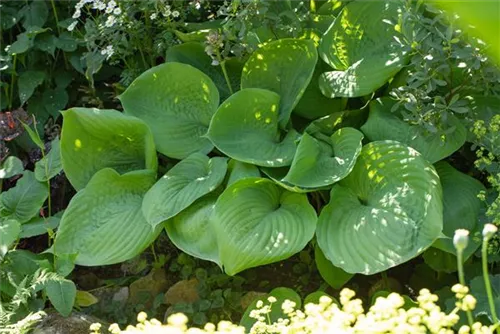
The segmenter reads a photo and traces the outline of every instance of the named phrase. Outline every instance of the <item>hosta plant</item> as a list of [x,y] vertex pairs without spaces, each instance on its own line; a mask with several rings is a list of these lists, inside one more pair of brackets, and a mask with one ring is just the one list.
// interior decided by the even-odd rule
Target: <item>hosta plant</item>
[[[445,138],[429,133],[418,134],[392,111],[394,102],[384,95],[383,88],[408,61],[413,49],[401,35],[402,2],[355,2],[345,4],[328,15],[336,17],[328,29],[316,28],[316,37],[282,38],[263,44],[246,59],[225,59],[223,68],[214,70],[201,42],[194,40],[169,50],[166,62],[143,73],[119,97],[124,111],[74,108],[65,111],[60,148],[64,171],[77,193],[62,216],[53,251],[57,254],[73,254],[79,265],[100,265],[116,263],[132,258],[146,248],[164,228],[173,243],[188,254],[217,263],[227,274],[233,275],[248,268],[283,260],[299,252],[315,237],[321,273],[330,266],[348,280],[354,273],[374,274],[408,261],[432,246],[450,252],[450,232],[459,227],[473,228],[479,205],[473,196],[483,188],[445,163],[434,164],[456,152],[466,141],[466,132],[459,118],[455,118],[457,131]],[[457,226],[458,207],[450,205],[459,191],[468,194],[461,201],[473,211]],[[169,162],[168,167],[158,165],[158,155]],[[309,103],[321,95],[318,105]]]

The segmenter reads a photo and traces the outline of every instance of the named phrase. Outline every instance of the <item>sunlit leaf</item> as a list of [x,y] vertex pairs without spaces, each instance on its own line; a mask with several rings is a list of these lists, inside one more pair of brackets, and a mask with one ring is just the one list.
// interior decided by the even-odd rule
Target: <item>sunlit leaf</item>
[[289,192],[276,185],[270,180],[259,178],[246,178],[233,183],[219,196],[214,209],[213,222],[217,237],[220,261],[228,275],[234,275],[246,269],[283,260],[302,250],[312,237],[316,227],[316,212],[309,203],[305,195]]
[[171,169],[161,178],[156,183],[146,194],[142,206],[143,212],[149,224],[155,227],[159,224],[173,217],[183,210],[190,206],[194,201],[217,188],[223,182],[227,169],[227,162],[226,158],[216,157],[209,159],[206,155],[199,153],[194,153],[177,164]]
[[68,179],[76,190],[83,189],[95,173],[104,168],[109,167],[114,169],[120,173],[143,169],[157,170],[157,158],[152,133],[144,122],[137,118],[125,115],[115,110],[105,110],[81,108],[73,108],[62,112],[64,118],[61,136],[61,158],[64,171]]
[[236,93],[226,100],[219,108],[212,119],[207,135],[217,148],[231,158],[244,162],[261,166],[277,167],[290,165],[292,161],[296,148],[295,140],[299,138],[297,132],[292,129],[287,133],[279,129],[278,123],[280,98],[276,93],[265,89],[247,88]]
[[317,60],[317,52],[313,42],[310,40],[286,39],[282,39],[267,44],[253,53],[244,66],[241,81],[241,88],[260,88],[270,90],[278,94],[281,98],[279,108],[278,122],[283,130],[288,121],[292,111],[299,101],[307,87],[312,77]]
[[143,73],[134,81],[120,97],[125,113],[140,118],[150,127],[154,137],[157,150],[166,156],[178,159],[182,159],[197,151],[204,153],[210,152],[213,146],[205,136],[211,119],[216,110],[219,103],[219,92],[211,79],[201,71],[189,65],[171,62],[154,67]]
[[370,94],[382,86],[402,68],[408,60],[409,47],[403,43],[403,37],[397,30],[399,11],[405,11],[400,2],[390,1],[355,1],[347,4],[322,38],[319,49],[319,53],[322,59],[335,70],[326,72],[320,77],[319,86],[325,96],[330,97],[356,97]]
[[84,189],[78,192],[72,199],[62,217],[54,245],[54,250],[58,255],[69,254],[77,254],[75,264],[87,266],[98,266],[123,262],[140,254],[160,233],[162,227],[153,228],[147,222],[142,213],[141,207],[144,195],[155,182],[155,172],[148,170],[135,171],[122,175],[109,168],[104,168],[95,174]]
[[429,163],[415,150],[397,142],[391,141],[371,142],[364,146],[352,172],[332,188],[329,203],[321,212],[316,233],[318,244],[328,260],[349,273],[374,274],[408,261],[428,248],[440,236],[443,227],[442,198],[442,191],[438,176],[433,166]]

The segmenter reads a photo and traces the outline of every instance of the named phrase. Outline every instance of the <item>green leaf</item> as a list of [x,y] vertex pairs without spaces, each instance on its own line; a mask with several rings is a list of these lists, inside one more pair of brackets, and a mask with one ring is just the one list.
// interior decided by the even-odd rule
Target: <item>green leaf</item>
[[31,128],[28,124],[22,123],[23,127],[28,134],[33,143],[37,145],[41,150],[45,150],[45,146],[42,140],[37,132],[31,129]]
[[[443,191],[443,232],[446,238],[439,238],[433,246],[449,253],[456,255],[456,251],[452,240],[456,229],[467,229],[473,235],[482,231],[482,226],[478,225],[480,211],[482,206],[482,202],[478,197],[479,193],[486,190],[483,184],[474,178],[458,171],[446,162],[442,161],[434,165],[440,178]],[[468,246],[464,251],[464,259],[468,259],[478,248],[482,243],[471,236]]]
[[306,133],[304,133],[299,144],[291,166],[288,172],[280,182],[293,186],[312,191],[328,186],[342,179],[348,175],[354,167],[355,162],[361,151],[363,134],[354,128],[343,128],[338,130],[331,137],[317,135],[317,139]]
[[346,272],[342,269],[333,265],[325,256],[321,250],[317,245],[315,248],[315,260],[317,268],[321,276],[329,285],[335,289],[341,289],[354,275]]
[[155,67],[141,74],[127,89],[120,97],[125,113],[139,118],[145,121],[152,130],[156,145],[158,151],[167,156],[177,159],[183,159],[195,152],[207,153],[211,151],[213,146],[208,139],[204,137],[211,119],[217,108],[219,101],[219,94],[216,87],[210,78],[202,72],[189,65],[178,63],[167,63]]
[[282,39],[267,44],[253,53],[247,61],[243,69],[241,81],[241,88],[259,88],[271,90],[276,93],[281,97],[278,121],[282,129],[285,129],[292,111],[299,101],[311,80],[318,57],[314,42],[310,40],[286,39]]
[[77,41],[69,32],[62,32],[59,36],[56,42],[56,47],[66,52],[72,52],[76,50],[78,46]]
[[16,41],[9,46],[8,53],[11,55],[16,55],[21,54],[25,52],[30,49],[33,45],[33,39],[29,36],[27,32],[19,34],[18,33]]
[[21,229],[20,238],[28,238],[40,235],[46,234],[50,230],[55,230],[58,226],[60,221],[59,217],[52,216],[47,218],[40,217],[36,217],[25,223],[21,225]]
[[57,41],[57,37],[55,36],[50,32],[46,33],[44,33],[36,36],[34,42],[35,47],[40,50],[49,53],[53,58],[55,54],[56,45]]
[[20,230],[20,224],[17,220],[13,219],[8,219],[2,218],[0,221],[0,260],[6,255],[9,250],[10,246],[19,238]]
[[42,102],[44,106],[46,113],[51,116],[56,119],[61,111],[65,108],[69,100],[68,94],[64,88],[59,87],[55,89],[48,89],[44,91],[42,98]]
[[48,7],[46,1],[38,1],[34,0],[27,4],[23,22],[22,23],[23,27],[28,30],[32,27],[43,27],[47,20],[49,13]]
[[398,111],[392,113],[391,109],[395,102],[389,98],[384,97],[370,103],[370,111],[367,122],[361,128],[362,132],[372,141],[385,140],[395,140],[405,144],[420,152],[429,162],[434,163],[447,157],[459,149],[465,142],[467,132],[465,128],[456,117],[452,115],[448,115],[449,125],[455,128],[453,132],[447,135],[442,135],[440,132],[424,134],[421,127],[416,125],[411,125],[401,119],[396,115]]
[[405,11],[400,2],[386,1],[377,1],[363,2],[354,1],[346,5],[322,39],[319,48],[319,53],[322,59],[335,70],[323,73],[320,79],[319,86],[324,95],[331,98],[338,97],[357,97],[370,94],[382,86],[406,64],[409,56],[409,47],[401,43],[404,39],[396,29],[399,19],[398,11]]
[[364,109],[346,110],[339,112],[335,112],[331,114],[315,120],[309,124],[305,130],[309,134],[315,137],[318,132],[327,136],[331,136],[339,129],[345,127],[360,128],[366,121],[368,114],[368,108]]
[[245,328],[248,333],[257,320],[250,317],[251,310],[257,310],[257,304],[259,300],[263,302],[264,305],[271,305],[266,298],[273,297],[277,300],[271,306],[270,312],[268,314],[268,318],[271,324],[277,322],[279,318],[285,319],[287,318],[283,311],[281,307],[284,301],[287,300],[294,302],[296,304],[295,309],[300,309],[302,304],[300,296],[292,289],[284,287],[279,287],[274,289],[264,298],[260,298],[254,301],[249,305],[244,313],[240,322],[240,326],[246,327]]
[[41,71],[25,71],[19,76],[18,81],[19,98],[22,106],[33,94],[36,88],[44,82],[46,76],[45,72]]
[[1,194],[0,197],[0,216],[15,219],[22,223],[27,222],[37,214],[44,203],[48,196],[48,192],[47,185],[39,182],[36,179],[33,172],[25,170],[21,179],[17,181],[16,186]]
[[453,273],[457,271],[457,257],[453,254],[449,252],[444,251],[435,247],[435,243],[433,246],[426,250],[423,254],[423,258],[426,264],[436,272]]
[[318,118],[326,116],[335,112],[339,112],[344,109],[347,101],[347,99],[338,98],[334,100],[323,95],[319,87],[319,81],[320,75],[328,69],[327,65],[323,62],[318,62],[316,66],[311,80],[304,93],[293,110],[293,113],[310,120],[318,119]]
[[[475,316],[486,315],[491,322],[493,319],[488,300],[488,296],[485,287],[483,274],[472,279],[470,283],[471,294],[476,298],[477,302],[475,309],[472,311]],[[492,296],[495,308],[497,318],[500,318],[500,275],[489,275],[492,291]]]
[[15,156],[8,156],[2,163],[0,169],[0,179],[7,179],[16,175],[24,173],[23,172],[24,168],[23,163],[20,159]]
[[312,303],[318,305],[320,302],[321,297],[327,297],[331,299],[333,303],[334,303],[340,306],[340,303],[333,297],[323,291],[318,290],[311,293],[306,296],[303,303],[305,305]]
[[147,221],[154,227],[173,217],[183,210],[190,206],[194,201],[217,188],[222,182],[226,173],[227,167],[227,159],[218,157],[210,159],[205,155],[200,153],[194,153],[177,164],[171,169],[149,190],[145,196],[142,208]]
[[62,315],[66,317],[71,313],[75,301],[76,295],[76,288],[75,284],[71,281],[66,279],[62,279],[55,280],[51,280],[47,283],[45,287],[45,291],[50,301],[56,310]]
[[88,307],[95,304],[99,302],[99,299],[89,292],[85,291],[77,290],[75,302],[75,306],[76,305],[80,307]]
[[234,159],[244,162],[261,166],[278,167],[290,165],[296,150],[295,142],[298,138],[298,133],[292,129],[286,134],[278,128],[278,112],[280,97],[275,93],[268,90],[253,88],[247,88],[236,93],[226,100],[219,108],[212,119],[208,132],[208,137],[219,150]]
[[166,225],[166,231],[170,239],[175,246],[187,254],[205,260],[214,262],[221,266],[218,252],[217,237],[213,229],[213,225],[210,219],[217,199],[212,193],[199,199],[186,209],[167,221]]
[[226,187],[232,184],[241,179],[255,177],[261,177],[259,169],[254,165],[241,162],[237,160],[231,159],[228,163],[228,172],[226,178],[226,182],[225,180]]
[[76,190],[84,188],[93,175],[102,168],[109,167],[113,168],[120,173],[124,173],[135,170],[146,169],[157,171],[157,158],[152,134],[147,125],[139,119],[125,115],[115,110],[104,110],[80,108],[73,108],[62,112],[64,119],[61,136],[61,157],[63,169],[68,179]]
[[315,211],[308,201],[306,195],[289,192],[276,185],[271,180],[260,178],[247,178],[238,181],[229,186],[219,197],[215,206],[213,220],[218,241],[220,261],[228,275],[234,275],[246,269],[283,260],[302,250],[314,235],[317,219]]
[[58,138],[55,138],[51,143],[51,149],[49,153],[35,164],[35,176],[37,180],[41,182],[45,182],[49,180],[58,174],[62,171],[62,166],[60,152],[60,142]]
[[[197,42],[189,42],[170,47],[167,52],[166,57],[166,62],[176,62],[190,65],[198,69],[211,78],[218,90],[222,101],[228,98],[231,94],[222,70],[221,65],[216,66],[212,65],[212,58],[206,53],[204,44]],[[225,61],[225,66],[233,93],[234,92],[238,91],[240,87],[242,69],[244,64],[237,58],[231,58]]]
[[408,261],[428,248],[440,236],[443,227],[442,198],[442,191],[438,176],[433,166],[426,161],[417,151],[400,143],[392,141],[371,142],[364,146],[352,172],[332,188],[329,203],[321,212],[316,233],[318,244],[327,259],[335,265],[350,273],[374,274]]
[[75,264],[87,266],[95,266],[119,263],[135,257],[151,244],[161,231],[161,227],[154,229],[147,222],[142,213],[141,207],[144,195],[154,182],[156,174],[150,170],[135,171],[122,175],[109,168],[104,168],[95,174],[85,188],[77,193],[72,199],[62,217],[55,241],[54,248],[56,255],[69,254],[77,254]]

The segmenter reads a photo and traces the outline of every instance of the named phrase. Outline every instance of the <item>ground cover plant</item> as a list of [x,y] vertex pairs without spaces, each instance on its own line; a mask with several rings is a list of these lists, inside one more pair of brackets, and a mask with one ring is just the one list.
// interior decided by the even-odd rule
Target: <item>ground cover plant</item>
[[[481,252],[481,233],[486,223],[500,225],[498,149],[500,74],[497,64],[498,46],[481,27],[470,27],[462,10],[420,1],[127,1],[84,0],[77,2],[27,1],[2,3],[2,69],[1,159],[0,232],[1,298],[0,323],[20,332],[33,324],[49,302],[64,317],[77,310],[107,317],[93,291],[113,286],[132,287],[130,282],[164,275],[168,268],[173,282],[195,280],[196,298],[166,303],[167,282],[154,291],[153,299],[131,304],[123,323],[138,310],[169,314],[178,310],[193,315],[196,324],[236,317],[246,319],[240,300],[249,292],[291,288],[298,301],[310,292],[355,287],[366,301],[389,291],[400,292],[410,302],[421,288],[439,289],[442,310],[453,310],[453,296],[447,294],[463,261],[466,265],[459,282],[471,288],[479,303],[470,316],[486,324],[499,322],[482,284],[481,261],[488,253],[493,294],[498,293],[499,237],[492,236]],[[467,245],[458,251],[454,231],[465,228],[471,234]],[[98,272],[104,278],[91,285],[77,279],[87,270]],[[492,31],[500,31],[495,19],[484,15],[484,24]],[[477,7],[493,14],[499,3],[491,2]],[[108,314],[110,322],[118,322],[117,315]]]

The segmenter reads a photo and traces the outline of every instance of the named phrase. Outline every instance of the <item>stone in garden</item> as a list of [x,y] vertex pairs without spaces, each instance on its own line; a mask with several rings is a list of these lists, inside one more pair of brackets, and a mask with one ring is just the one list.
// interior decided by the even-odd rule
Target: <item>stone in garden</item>
[[240,304],[243,310],[246,310],[248,306],[250,306],[251,303],[259,298],[264,300],[266,298],[267,294],[262,292],[252,291],[250,291],[243,296],[242,297],[240,301]]
[[190,280],[184,280],[180,281],[175,284],[165,293],[164,298],[164,304],[174,305],[180,303],[193,303],[199,300],[198,287],[198,279],[192,279]]
[[157,295],[166,291],[168,286],[168,282],[167,280],[165,271],[162,269],[153,269],[146,277],[142,277],[135,281],[130,285],[128,303],[132,305],[144,305],[145,308],[151,308]]
[[103,334],[108,333],[106,329],[110,326],[98,318],[74,311],[68,317],[64,317],[55,311],[48,311],[46,316],[37,324],[31,333],[34,334],[86,334],[90,333],[89,326],[94,323],[102,323],[101,332]]

